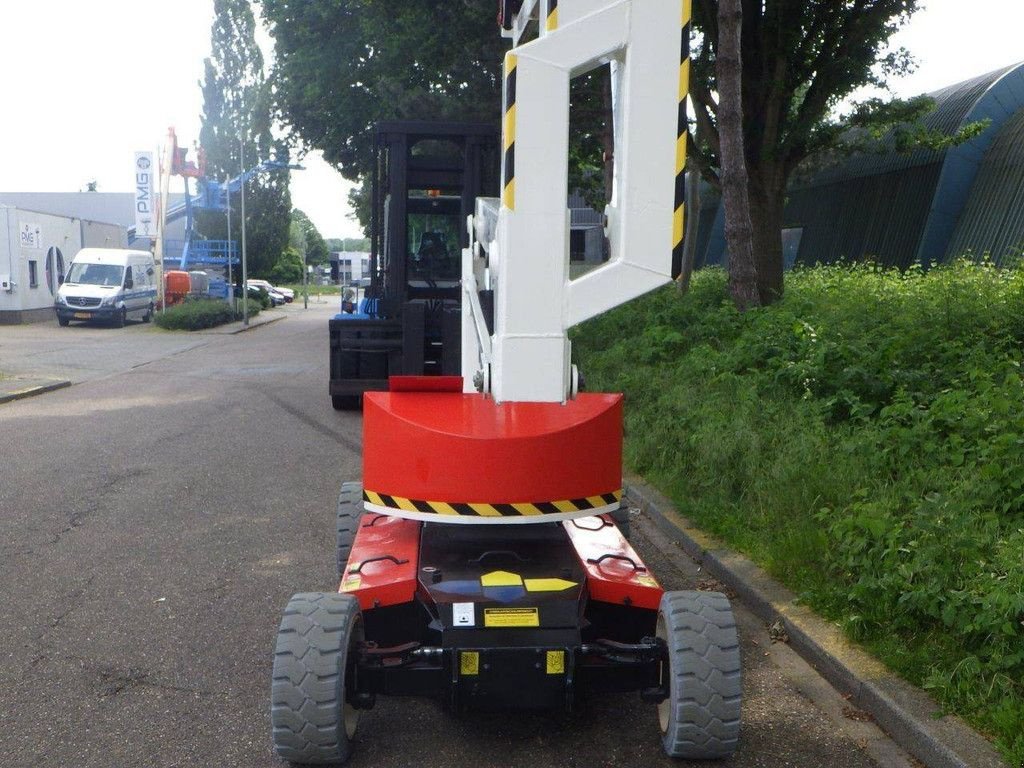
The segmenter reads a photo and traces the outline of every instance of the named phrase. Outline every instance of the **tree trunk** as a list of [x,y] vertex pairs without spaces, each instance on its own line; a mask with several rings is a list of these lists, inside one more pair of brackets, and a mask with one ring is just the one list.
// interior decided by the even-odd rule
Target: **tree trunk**
[[762,305],[769,305],[782,298],[784,289],[783,276],[782,226],[785,195],[775,182],[779,175],[776,168],[752,168],[748,189],[751,222],[753,233],[753,248],[759,298]]
[[685,212],[685,229],[681,272],[676,283],[681,293],[685,293],[689,288],[695,264],[700,207],[700,175],[696,168],[691,168],[686,175]]
[[725,213],[725,235],[729,258],[729,289],[736,306],[741,310],[760,305],[761,301],[753,248],[753,235],[744,144],[742,118],[741,76],[742,70],[740,36],[742,21],[741,0],[720,0],[718,11],[719,36],[716,69],[719,92],[718,125],[721,149],[722,200]]

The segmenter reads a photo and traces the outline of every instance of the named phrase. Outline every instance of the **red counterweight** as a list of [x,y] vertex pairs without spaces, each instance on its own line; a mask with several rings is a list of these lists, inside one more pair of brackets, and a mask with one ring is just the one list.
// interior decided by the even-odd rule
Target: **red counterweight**
[[364,399],[364,497],[373,509],[416,519],[449,522],[496,523],[535,522],[540,514],[552,520],[617,509],[621,495],[622,395],[585,393],[565,403],[512,402],[499,404],[484,395],[455,392],[392,391],[367,393]]

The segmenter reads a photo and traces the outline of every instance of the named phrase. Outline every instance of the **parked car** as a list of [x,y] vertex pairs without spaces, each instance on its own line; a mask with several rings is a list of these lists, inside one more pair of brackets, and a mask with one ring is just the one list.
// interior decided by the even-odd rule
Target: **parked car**
[[66,327],[71,320],[105,320],[121,328],[130,317],[147,323],[153,316],[157,292],[153,257],[149,252],[120,249],[82,248],[73,259],[67,274],[58,278],[60,284],[55,297],[55,307],[59,324]]
[[287,302],[291,302],[294,298],[294,292],[289,289],[284,289],[273,286],[267,281],[259,279],[249,279],[246,284],[251,287],[255,287],[266,291],[271,298],[274,306],[278,306]]

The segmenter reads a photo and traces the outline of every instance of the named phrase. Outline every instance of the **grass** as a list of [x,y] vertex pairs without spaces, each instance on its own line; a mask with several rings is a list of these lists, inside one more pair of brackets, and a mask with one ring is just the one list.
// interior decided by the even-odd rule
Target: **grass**
[[[344,287],[332,284],[328,285],[318,285],[310,283],[307,288],[310,296],[323,295],[340,295]],[[300,298],[303,293],[303,286],[301,282],[296,284],[287,284],[284,286],[294,291],[296,299]]]
[[867,267],[818,267],[788,274],[785,299],[774,306],[739,314],[728,300],[725,275],[716,269],[699,272],[689,294],[682,297],[670,287],[587,323],[574,334],[574,348],[592,389],[622,391],[626,396],[626,462],[671,496],[682,513],[750,556],[906,678],[928,689],[945,705],[990,735],[1013,765],[1024,763],[1024,404],[1020,363],[1024,341],[1024,273],[963,262],[927,272],[900,273]]
[[[233,310],[232,305],[226,301],[209,299],[187,300],[183,303],[168,308],[154,317],[154,324],[167,330],[179,330],[196,331],[210,328],[242,319],[244,309],[242,299],[237,302],[237,310]],[[255,300],[248,300],[248,313],[251,318],[259,313],[262,304]]]

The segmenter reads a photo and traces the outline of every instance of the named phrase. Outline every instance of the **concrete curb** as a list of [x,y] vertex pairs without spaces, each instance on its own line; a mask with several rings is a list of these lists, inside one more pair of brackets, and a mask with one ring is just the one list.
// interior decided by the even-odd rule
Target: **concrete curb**
[[239,328],[230,330],[229,333],[233,335],[253,330],[257,328],[277,322],[286,318],[286,315],[274,315],[276,316],[266,318],[265,320],[259,320],[257,315],[257,321],[251,323],[247,326],[243,325]]
[[940,708],[925,692],[894,675],[880,662],[847,640],[838,627],[827,622],[797,602],[796,595],[777,582],[748,559],[725,548],[678,513],[667,498],[641,481],[632,478],[625,486],[626,496],[653,520],[655,524],[711,575],[733,590],[756,615],[768,624],[783,621],[791,647],[858,707],[871,714],[880,727],[908,752],[931,768],[1009,768],[990,743],[955,715],[939,716]]
[[44,384],[31,386],[9,392],[0,393],[0,404],[6,403],[39,395],[52,391],[64,388],[71,386],[72,382],[68,380],[60,380]]

